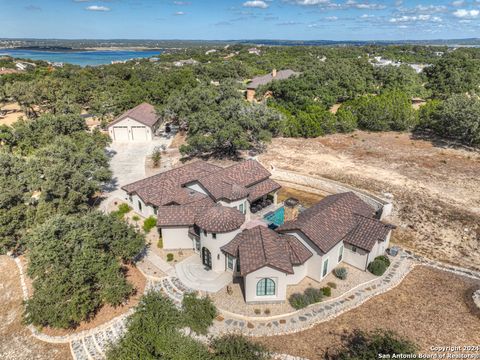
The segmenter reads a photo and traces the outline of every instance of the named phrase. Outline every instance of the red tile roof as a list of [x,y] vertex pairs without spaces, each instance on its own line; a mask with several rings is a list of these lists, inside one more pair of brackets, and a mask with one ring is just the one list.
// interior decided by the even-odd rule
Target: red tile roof
[[293,236],[289,236],[281,235],[270,229],[262,226],[258,226],[251,229],[245,230],[236,236],[232,241],[221,248],[225,252],[238,258],[240,262],[240,272],[242,277],[265,266],[269,266],[278,270],[289,274],[293,274],[293,266],[302,264],[313,255],[300,241]]
[[195,224],[200,228],[209,232],[218,233],[227,233],[239,229],[245,221],[245,215],[236,209],[220,205],[217,205],[210,208],[202,210],[195,218]]
[[300,231],[308,238],[324,253],[326,253],[343,239],[349,233],[357,226],[358,219],[356,215],[360,215],[372,219],[375,213],[375,209],[362,200],[352,192],[349,192],[327,196],[318,203],[301,213],[296,220],[288,221],[276,230],[282,232]]
[[353,230],[348,233],[344,239],[344,243],[345,242],[370,252],[373,248],[376,242],[381,241],[385,241],[388,234],[395,226],[389,224],[385,224],[377,220],[372,218],[367,218],[356,214],[357,226]]
[[127,111],[119,116],[112,122],[108,125],[109,127],[127,118],[133,119],[147,126],[151,127],[155,125],[160,119],[156,112],[155,107],[147,103],[142,103],[134,108]]
[[280,189],[281,187],[279,184],[274,181],[270,179],[267,179],[248,188],[249,192],[248,201],[251,203],[260,198],[272,192]]

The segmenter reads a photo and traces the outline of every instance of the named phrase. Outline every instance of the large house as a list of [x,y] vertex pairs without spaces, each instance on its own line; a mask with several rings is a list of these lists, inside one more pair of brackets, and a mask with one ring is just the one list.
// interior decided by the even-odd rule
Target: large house
[[119,116],[112,122],[108,126],[108,131],[112,140],[116,142],[142,142],[151,141],[160,124],[160,118],[157,114],[154,106],[147,103],[143,103],[127,111]]
[[253,160],[247,160],[225,168],[200,161],[164,172],[123,187],[134,210],[145,216],[155,215],[165,249],[193,249],[200,256],[205,267],[216,272],[227,272],[243,280],[245,292],[245,299],[247,303],[285,301],[287,286],[298,283],[307,276],[319,282],[342,261],[364,271],[375,257],[385,253],[393,226],[377,221],[375,209],[352,192],[327,196],[315,205],[300,213],[295,220],[287,221],[272,231],[268,222],[250,211],[259,202],[273,210],[278,208],[276,195],[281,186],[269,178],[271,174],[260,164]]
[[266,85],[273,81],[284,80],[290,78],[290,77],[299,75],[299,73],[289,69],[277,71],[275,68],[272,72],[266,75],[253,78],[247,85],[247,100],[251,102],[255,99],[256,90],[262,85]]

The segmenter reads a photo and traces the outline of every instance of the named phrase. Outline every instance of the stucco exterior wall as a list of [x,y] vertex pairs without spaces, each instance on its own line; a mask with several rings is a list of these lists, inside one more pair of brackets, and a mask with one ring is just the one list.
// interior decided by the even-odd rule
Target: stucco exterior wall
[[322,254],[320,250],[307,238],[300,232],[296,231],[294,232],[290,232],[289,234],[297,237],[310,251],[313,255],[304,265],[306,268],[306,275],[315,280],[320,282],[321,278]]
[[205,235],[203,229],[200,229],[200,234],[201,248],[205,247],[211,252],[212,260],[212,270],[218,272],[225,271],[226,267],[226,257],[224,253],[219,249],[225,245],[233,239],[240,231],[240,229],[227,233],[220,233],[216,234],[216,239],[213,238],[213,234],[209,232]]
[[349,244],[345,244],[344,255],[344,261],[350,265],[351,265],[362,270],[366,270],[367,263],[369,255],[369,253],[362,249],[358,248],[357,247],[356,252],[353,252],[352,247],[353,246]]
[[303,280],[307,275],[307,265],[305,264],[301,264],[303,265],[293,267],[294,273],[295,274],[287,274],[286,277],[286,281],[287,285],[293,285],[297,284]]
[[229,202],[222,200],[221,199],[218,203],[222,205],[222,206],[239,209],[240,204],[244,204],[244,211],[246,219],[246,221],[250,221],[250,207],[247,198],[246,198],[235,201]]
[[126,199],[135,212],[143,216],[144,217],[155,216],[154,210],[153,206],[146,205],[143,201],[138,195],[134,194],[130,197],[126,194]]
[[[246,275],[244,278],[245,292],[245,299],[247,303],[272,302],[280,302],[286,300],[286,289],[287,283],[286,278],[286,274],[279,271],[273,268],[266,266]],[[257,283],[264,278],[268,278],[272,279],[275,283],[275,295],[271,296],[257,296],[256,291]]]
[[163,248],[167,250],[188,249],[194,249],[194,243],[188,234],[188,227],[162,227],[161,231],[163,243]]

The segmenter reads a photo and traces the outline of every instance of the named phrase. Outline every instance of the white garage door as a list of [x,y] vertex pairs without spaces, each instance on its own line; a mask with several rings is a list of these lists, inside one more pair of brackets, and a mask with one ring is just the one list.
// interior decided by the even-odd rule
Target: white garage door
[[125,126],[115,126],[113,127],[114,137],[115,141],[128,141],[129,139],[128,132],[128,128]]
[[132,131],[133,141],[146,141],[147,139],[147,130],[145,126],[132,126]]

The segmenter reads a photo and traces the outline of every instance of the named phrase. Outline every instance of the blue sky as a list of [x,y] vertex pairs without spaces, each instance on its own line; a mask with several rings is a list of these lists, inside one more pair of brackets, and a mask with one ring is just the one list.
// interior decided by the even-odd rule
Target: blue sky
[[480,0],[451,0],[447,1],[415,0],[244,0],[31,0],[0,0],[0,37],[69,38],[190,39],[284,39],[371,40],[459,38],[480,36]]

